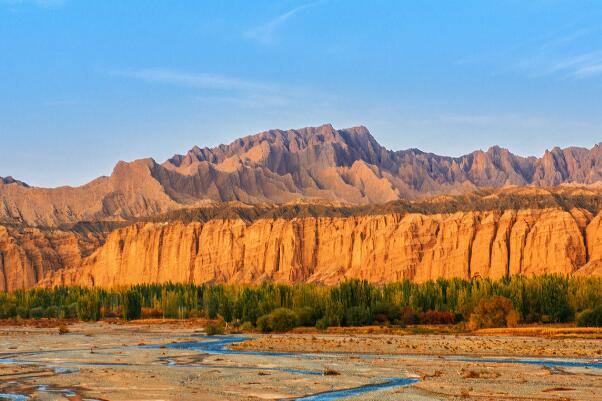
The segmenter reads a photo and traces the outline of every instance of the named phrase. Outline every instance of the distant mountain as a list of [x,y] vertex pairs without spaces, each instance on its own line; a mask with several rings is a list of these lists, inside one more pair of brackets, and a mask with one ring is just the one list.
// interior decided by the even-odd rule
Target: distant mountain
[[110,177],[101,177],[81,187],[35,188],[10,178],[0,178],[0,222],[50,226],[81,221],[119,220],[152,215],[209,201],[238,201],[246,203],[284,203],[301,200],[322,200],[355,204],[371,204],[443,194],[461,194],[485,187],[526,186],[541,186],[550,187],[566,184],[588,185],[602,181],[602,148],[599,144],[590,149],[572,147],[564,149],[556,148],[545,152],[542,158],[518,156],[503,148],[493,147],[485,152],[480,150],[457,158],[436,155],[415,149],[392,151],[381,146],[363,126],[338,130],[329,125],[293,130],[272,130],[239,139],[229,144],[211,148],[194,147],[184,155],[176,155],[161,164],[149,159],[117,163]]
[[7,184],[5,185],[11,184],[15,184],[27,187],[29,186],[25,183],[21,181],[15,180],[13,177],[9,176],[7,177],[0,177],[0,184]]

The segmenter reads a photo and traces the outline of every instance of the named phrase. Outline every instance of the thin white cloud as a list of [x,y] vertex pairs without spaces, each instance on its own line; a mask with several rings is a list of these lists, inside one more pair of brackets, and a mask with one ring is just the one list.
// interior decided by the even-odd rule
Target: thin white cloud
[[562,47],[575,42],[584,37],[598,32],[602,29],[599,27],[591,27],[587,28],[579,29],[578,30],[564,34],[564,35],[557,36],[543,43],[540,47],[540,51],[545,51]]
[[243,36],[248,39],[252,40],[264,45],[269,45],[275,43],[276,39],[275,35],[278,29],[282,27],[285,23],[297,14],[302,11],[322,3],[322,1],[313,2],[301,5],[279,15],[266,23],[252,28],[243,33]]
[[602,74],[602,61],[601,36],[602,28],[599,24],[586,26],[581,21],[566,25],[552,32],[529,38],[508,48],[495,49],[495,52],[483,52],[458,59],[455,63],[459,65],[472,64],[491,64],[493,69],[492,73],[514,73],[518,72],[531,78],[540,78],[553,76],[563,79],[581,79],[592,78]]
[[196,96],[195,98],[198,102],[208,104],[214,104],[218,103],[230,106],[238,107],[246,109],[256,109],[264,107],[276,108],[285,107],[290,104],[291,98],[284,95],[264,94],[248,93],[250,94],[241,94],[237,96],[221,95],[204,95]]
[[552,75],[556,75],[564,78],[575,79],[591,78],[602,73],[602,51],[599,47],[599,35],[602,28],[596,25],[578,29],[568,30],[549,38],[538,46],[536,51],[523,59],[518,65],[532,77],[540,77]]
[[529,77],[538,78],[555,75],[567,79],[582,79],[591,78],[602,74],[602,51],[597,50],[595,51],[580,53],[575,53],[568,55],[553,54],[549,55],[534,55],[528,59],[522,60],[515,65],[517,69],[526,73]]
[[575,55],[562,59],[548,69],[550,73],[559,72],[570,78],[581,79],[590,78],[602,74],[602,51],[594,51]]
[[155,68],[145,69],[113,70],[109,73],[113,75],[137,79],[149,82],[161,83],[193,88],[227,91],[250,92],[254,92],[258,91],[265,92],[275,91],[275,88],[268,84],[216,74],[206,73],[194,73],[175,70]]
[[203,72],[191,72],[159,68],[147,68],[145,69],[124,69],[107,71],[108,75],[153,83],[195,89],[198,93],[193,97],[199,101],[215,103],[219,102],[246,108],[277,107],[295,107],[294,105],[305,104],[309,98],[315,105],[333,103],[333,97],[320,91],[311,88],[251,80],[223,75]]
[[581,68],[575,71],[575,74],[574,74],[576,78],[587,78],[598,75],[602,74],[602,62],[601,62],[597,64],[592,64]]

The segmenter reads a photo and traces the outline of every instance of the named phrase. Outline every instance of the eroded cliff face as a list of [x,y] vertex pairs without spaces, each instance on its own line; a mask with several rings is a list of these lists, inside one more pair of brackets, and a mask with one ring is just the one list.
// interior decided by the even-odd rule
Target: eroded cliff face
[[43,277],[53,271],[65,268],[69,266],[80,266],[83,259],[99,247],[103,239],[101,234],[80,234],[71,231],[51,230],[43,230],[36,228],[11,228],[0,226],[0,291],[32,287],[37,285]]
[[315,282],[330,284],[349,278],[360,278],[375,282],[387,282],[407,278],[418,281],[455,277],[468,278],[476,276],[499,278],[509,274],[575,273],[580,267],[602,260],[602,221],[585,210],[529,209],[428,215],[418,214],[390,214],[355,217],[316,217],[293,219],[262,219],[252,222],[240,220],[213,220],[206,222],[139,223],[111,232],[104,244],[88,257],[66,269],[50,269],[44,284],[89,285],[106,286],[167,281],[202,283],[256,283],[267,280],[286,283]]

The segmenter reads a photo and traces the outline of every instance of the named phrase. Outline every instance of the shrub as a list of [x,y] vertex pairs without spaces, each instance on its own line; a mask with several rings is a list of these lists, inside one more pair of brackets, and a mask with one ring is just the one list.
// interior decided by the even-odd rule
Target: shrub
[[24,306],[18,306],[15,313],[17,317],[24,319],[28,318],[29,316],[29,310]]
[[375,320],[381,323],[389,322],[393,322],[398,320],[401,310],[401,308],[395,305],[388,303],[377,303],[372,310]]
[[240,327],[241,330],[247,332],[256,330],[252,323],[247,321],[248,322],[244,322]]
[[519,319],[518,314],[513,308],[512,301],[506,297],[498,296],[492,296],[494,297],[482,299],[471,315],[469,321],[469,327],[474,330],[481,328],[510,327],[517,324]]
[[257,327],[260,331],[265,333],[270,332],[285,332],[290,330],[293,328],[298,326],[298,318],[296,313],[290,309],[286,308],[277,308],[268,315],[264,315],[257,319]]
[[118,305],[116,306],[104,306],[100,308],[100,315],[102,319],[109,318],[118,318],[123,317],[124,313],[124,308],[121,308],[123,307]]
[[270,322],[271,330],[277,332],[284,332],[288,331],[292,329],[298,325],[298,319],[296,314],[291,310],[287,308],[279,308],[270,313]]
[[506,316],[506,326],[509,327],[517,327],[520,321],[520,314],[513,310]]
[[346,325],[351,326],[361,326],[370,324],[372,319],[371,318],[369,309],[365,307],[359,306],[355,306],[347,309],[346,314]]
[[224,334],[224,326],[220,324],[210,324],[206,326],[205,331],[206,335],[209,336],[219,335]]
[[261,316],[257,319],[256,324],[257,329],[263,333],[271,332],[271,328],[270,319],[268,315],[264,315],[262,316]]
[[590,309],[585,310],[578,314],[576,321],[577,326],[582,327],[602,327],[602,306],[597,306],[596,308]]
[[60,310],[58,306],[51,305],[46,308],[46,317],[51,318],[58,318],[60,314]]
[[401,309],[399,317],[400,323],[402,325],[408,325],[415,324],[419,323],[419,318],[418,314],[411,308],[409,307],[405,307]]
[[16,303],[8,302],[0,302],[0,319],[4,319],[9,318],[16,317],[17,313],[17,308],[15,304]]
[[313,308],[309,307],[305,307],[301,308],[298,308],[294,310],[297,316],[298,324],[300,326],[310,327],[315,325],[316,321],[315,312]]
[[60,317],[70,319],[68,318],[73,318],[77,317],[77,303],[71,303],[73,304],[66,305],[60,308]]
[[455,324],[456,319],[456,315],[452,312],[434,311],[431,310],[420,314],[419,319],[421,324],[441,325],[448,324]]
[[30,309],[29,314],[30,318],[38,319],[41,318],[46,317],[46,312],[44,308],[42,307],[36,307]]
[[325,317],[323,317],[316,322],[316,329],[321,330],[327,330],[329,326],[329,322],[327,318]]
[[333,369],[329,368],[328,368],[324,370],[323,375],[328,376],[339,376],[340,374],[341,373]]

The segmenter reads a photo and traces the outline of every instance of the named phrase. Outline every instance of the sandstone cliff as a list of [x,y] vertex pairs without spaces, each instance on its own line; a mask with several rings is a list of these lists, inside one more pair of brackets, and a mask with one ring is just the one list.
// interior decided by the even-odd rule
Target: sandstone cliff
[[309,282],[333,283],[352,277],[377,282],[397,281],[406,278],[418,281],[456,277],[468,278],[476,276],[498,278],[511,274],[573,273],[588,262],[602,258],[602,233],[599,215],[594,217],[586,210],[575,209],[568,211],[559,208],[455,213],[428,215],[411,213],[345,217],[313,217],[294,219],[261,219],[250,222],[242,220],[213,220],[205,222],[138,223],[112,232],[103,246],[71,268],[52,271],[45,284],[75,284],[109,286],[147,282],[177,281],[182,282],[256,283],[267,280],[286,283]]
[[395,281],[405,278],[420,281],[442,277],[485,277],[498,278],[511,274],[575,273],[589,275],[602,273],[602,191],[575,187],[551,189],[518,187],[498,191],[486,190],[464,195],[439,197],[417,201],[397,201],[381,205],[351,206],[322,203],[270,205],[221,204],[189,209],[180,209],[127,222],[81,222],[53,228],[31,227],[20,224],[0,225],[0,290],[55,284],[118,285],[145,282],[179,281],[188,282],[237,282],[255,283],[263,281],[331,283],[353,277],[379,282]]
[[84,258],[98,248],[104,239],[104,235],[100,233],[80,233],[73,231],[51,230],[43,230],[36,228],[0,227],[0,291],[32,287],[37,285],[42,278],[50,272],[70,266],[79,266]]

